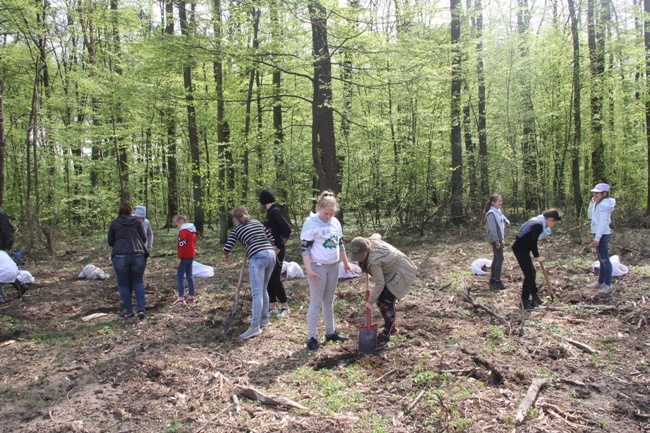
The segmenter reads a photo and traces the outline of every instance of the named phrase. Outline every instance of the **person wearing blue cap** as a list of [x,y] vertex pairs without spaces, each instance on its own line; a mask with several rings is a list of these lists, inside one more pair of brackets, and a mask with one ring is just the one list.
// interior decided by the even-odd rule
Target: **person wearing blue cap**
[[605,183],[598,183],[591,191],[593,195],[588,208],[588,215],[591,221],[590,227],[593,239],[590,246],[596,248],[597,256],[600,266],[598,280],[586,287],[600,289],[599,295],[603,296],[608,296],[613,292],[612,283],[612,266],[609,255],[608,246],[611,239],[611,215],[616,205],[616,200],[610,197],[610,186]]

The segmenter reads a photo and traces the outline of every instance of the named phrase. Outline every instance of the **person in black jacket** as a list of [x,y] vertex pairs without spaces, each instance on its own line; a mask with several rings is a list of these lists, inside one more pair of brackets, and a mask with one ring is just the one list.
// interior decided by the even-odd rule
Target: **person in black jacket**
[[550,209],[543,212],[542,214],[532,218],[523,224],[516,236],[512,249],[515,256],[524,275],[521,299],[523,309],[527,310],[531,310],[542,304],[542,302],[538,295],[538,290],[536,284],[536,273],[534,265],[530,255],[531,251],[535,262],[544,262],[545,258],[539,254],[538,247],[538,240],[551,234],[550,230],[561,218],[558,210],[554,209]]
[[132,210],[129,204],[124,203],[120,207],[118,217],[111,222],[108,232],[108,243],[112,248],[111,257],[119,292],[125,307],[124,313],[120,316],[126,319],[134,317],[130,287],[134,288],[136,296],[138,311],[138,317],[142,320],[145,316],[145,289],[143,279],[146,263],[147,250],[146,245],[147,235],[140,219],[132,215]]
[[[261,213],[266,212],[266,218],[263,224],[266,229],[274,238],[274,249],[276,253],[276,264],[271,275],[267,288],[269,296],[269,315],[274,315],[278,317],[284,317],[290,314],[290,309],[287,302],[286,292],[280,277],[285,256],[285,244],[291,233],[291,228],[283,213],[283,207],[279,204],[275,203],[275,198],[273,194],[270,190],[263,190],[260,194],[259,200],[261,205]],[[278,300],[282,304],[278,312],[276,306]]]
[[15,230],[8,217],[4,209],[0,208],[0,249],[5,250],[9,254],[13,245],[14,241],[14,234]]

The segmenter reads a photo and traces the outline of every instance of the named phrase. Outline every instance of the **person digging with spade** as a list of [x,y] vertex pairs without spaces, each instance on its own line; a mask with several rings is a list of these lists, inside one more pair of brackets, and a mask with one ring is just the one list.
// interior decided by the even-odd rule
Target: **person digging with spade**
[[[533,260],[539,263],[544,262],[545,258],[539,254],[538,247],[538,240],[551,234],[551,228],[562,219],[557,209],[550,209],[543,212],[542,214],[532,218],[522,225],[512,246],[513,252],[524,275],[522,288],[521,303],[524,310],[531,310],[543,304],[542,300],[538,297],[538,289],[535,281],[536,277],[536,273]],[[530,255],[531,251],[533,255],[532,261]]]
[[391,335],[399,332],[395,326],[395,318],[396,314],[395,303],[403,298],[409,291],[416,277],[417,267],[405,254],[381,239],[381,235],[375,234],[368,238],[357,237],[352,240],[350,247],[350,260],[357,261],[363,272],[373,276],[374,287],[366,304],[366,308],[372,308],[372,304],[376,304],[380,311],[384,320],[384,329],[377,337],[377,342],[382,345],[388,342]]

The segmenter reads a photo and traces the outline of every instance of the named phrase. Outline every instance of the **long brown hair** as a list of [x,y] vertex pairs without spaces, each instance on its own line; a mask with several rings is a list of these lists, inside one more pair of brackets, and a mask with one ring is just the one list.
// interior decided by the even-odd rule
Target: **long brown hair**
[[247,210],[244,206],[237,206],[233,211],[233,216],[240,224],[244,225],[248,223],[251,219],[251,218]]
[[498,201],[501,196],[500,194],[492,194],[489,199],[486,203],[484,207],[483,213],[482,220],[481,222],[484,227],[486,226],[486,215],[490,208],[494,202]]

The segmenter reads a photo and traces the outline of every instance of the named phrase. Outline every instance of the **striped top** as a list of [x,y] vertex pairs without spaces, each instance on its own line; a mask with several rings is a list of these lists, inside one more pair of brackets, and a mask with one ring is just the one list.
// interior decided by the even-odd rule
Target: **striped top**
[[273,245],[274,239],[272,235],[264,229],[264,227],[259,221],[252,219],[246,224],[240,224],[234,227],[230,234],[228,239],[223,249],[224,253],[230,253],[236,242],[239,241],[243,244],[246,250],[247,257],[250,258],[260,251],[269,249],[273,251]]

